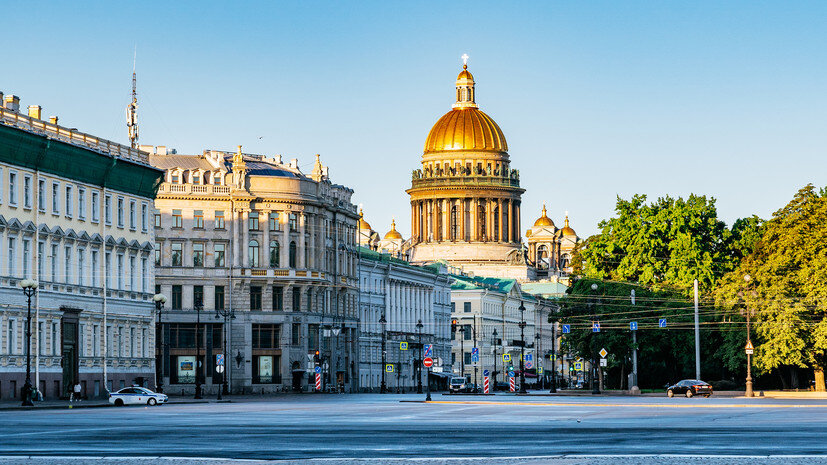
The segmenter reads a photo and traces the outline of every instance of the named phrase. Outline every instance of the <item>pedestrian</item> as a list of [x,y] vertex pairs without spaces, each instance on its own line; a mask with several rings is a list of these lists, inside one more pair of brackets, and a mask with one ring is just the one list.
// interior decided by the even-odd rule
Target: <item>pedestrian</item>
[[70,398],[70,402],[73,401],[80,401],[81,399],[81,386],[79,382],[73,386],[73,390],[72,395]]

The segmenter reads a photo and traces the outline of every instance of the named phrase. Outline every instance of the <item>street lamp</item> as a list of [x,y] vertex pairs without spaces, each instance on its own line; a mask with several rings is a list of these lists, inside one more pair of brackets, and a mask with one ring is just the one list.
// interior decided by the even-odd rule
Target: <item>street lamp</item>
[[[745,397],[753,397],[753,382],[751,374],[751,355],[749,351],[747,351],[747,367],[746,386]],[[743,293],[740,293],[744,299],[747,327],[747,348],[752,348],[751,337],[750,318],[752,311],[748,304],[746,303],[746,299]],[[745,282],[745,286],[749,286],[752,277],[747,273],[743,278]]]
[[422,393],[422,368],[423,356],[422,352],[423,348],[422,343],[422,332],[423,324],[421,319],[419,319],[416,325],[418,338],[419,350],[418,359],[416,363],[418,376],[417,393],[420,394]]
[[229,322],[236,318],[234,311],[235,310],[222,308],[220,309],[216,308],[216,313],[215,318],[217,319],[224,318],[224,324],[222,329],[223,337],[223,349],[222,353],[224,356],[224,363],[221,367],[222,371],[222,386],[218,393],[217,400],[222,400],[222,390],[224,395],[228,395],[227,374],[227,365],[228,367],[227,358],[228,347],[227,345],[228,341],[227,334],[229,330]]
[[163,390],[164,362],[163,343],[162,313],[167,298],[163,294],[158,293],[153,296],[153,299],[158,315],[155,339],[157,351],[158,355],[156,359],[156,391],[162,394]]
[[497,369],[497,361],[498,353],[497,355],[498,337],[497,339],[498,333],[496,327],[493,331],[493,339],[492,343],[494,350],[494,371],[492,372],[493,378],[494,391],[496,391],[497,375],[498,374]]
[[202,399],[201,390],[201,370],[199,366],[201,363],[200,357],[201,347],[201,329],[200,314],[203,307],[203,301],[200,300],[195,303],[195,308],[197,317],[195,334],[196,338],[195,384],[195,392],[194,399]]
[[382,362],[381,373],[381,378],[380,393],[386,393],[386,374],[385,376],[386,368],[386,334],[385,330],[387,321],[383,313],[380,317],[379,322],[381,326],[381,358]]
[[31,356],[30,352],[31,344],[31,298],[35,293],[38,286],[37,281],[30,279],[24,279],[19,284],[22,289],[24,294],[27,298],[28,309],[27,312],[26,335],[26,377],[23,389],[23,406],[33,406],[32,397],[33,387],[31,383]]
[[[535,359],[535,363],[536,363],[535,367],[541,366],[542,357],[540,354],[540,347],[541,337],[539,333],[535,333],[534,340],[535,338],[534,351],[535,355],[536,355]],[[535,368],[535,374],[538,374],[538,378],[540,382],[540,389],[544,389],[544,378],[545,374],[540,378],[537,368]]]
[[343,386],[340,387],[338,382],[339,362],[341,358],[341,353],[339,349],[339,335],[342,329],[340,325],[337,323],[332,326],[332,331],[335,337],[335,344],[337,355],[334,368],[336,373],[337,390],[345,391]]
[[556,371],[557,363],[557,323],[555,320],[552,324],[552,332],[553,330],[552,339],[552,375],[550,393],[557,393],[557,369]]
[[[598,371],[599,369],[596,354],[596,348],[590,347],[592,354],[592,371],[591,380],[592,390],[592,394],[600,394],[600,390],[599,385],[595,382],[598,375]],[[592,283],[591,288],[592,292],[597,291],[598,287],[597,283]],[[594,338],[594,319],[593,321],[592,335],[591,340],[593,346]],[[592,302],[593,308],[594,309],[594,302]],[[592,312],[594,317],[594,311],[593,312]]]
[[461,324],[457,330],[457,331],[462,333],[460,340],[461,350],[461,357],[460,363],[461,373],[460,373],[463,378],[465,377],[464,366],[464,344],[465,326]]
[[524,354],[525,343],[524,334],[524,330],[526,326],[526,322],[524,317],[524,313],[526,309],[522,301],[521,302],[519,308],[521,315],[521,320],[518,324],[521,330],[521,346],[520,369],[520,394],[526,394],[527,392],[525,385],[525,377]]

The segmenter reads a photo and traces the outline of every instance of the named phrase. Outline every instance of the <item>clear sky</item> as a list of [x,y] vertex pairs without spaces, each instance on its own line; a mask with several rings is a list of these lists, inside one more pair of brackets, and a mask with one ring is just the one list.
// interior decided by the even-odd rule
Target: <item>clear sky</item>
[[563,211],[569,210],[572,225],[583,238],[597,231],[597,222],[612,215],[616,197],[703,194],[717,197],[720,216],[728,223],[753,213],[767,218],[805,184],[827,185],[827,2],[698,1],[688,2],[372,2],[53,2],[19,1],[0,6],[5,39],[0,70],[0,91],[22,96],[22,105],[41,104],[46,115],[59,115],[61,124],[124,143],[128,142],[124,113],[130,95],[133,49],[137,47],[140,143],[172,146],[182,153],[198,153],[207,148],[231,150],[240,143],[248,153],[282,154],[309,171],[315,153],[320,153],[335,182],[351,186],[371,225],[384,235],[394,215],[405,238],[409,235],[410,210],[406,193],[412,169],[418,168],[425,138],[432,124],[451,107],[461,54],[469,53],[480,107],[497,121],[507,137],[513,167],[522,171],[524,230],[532,224],[545,200],[553,220],[562,227]]

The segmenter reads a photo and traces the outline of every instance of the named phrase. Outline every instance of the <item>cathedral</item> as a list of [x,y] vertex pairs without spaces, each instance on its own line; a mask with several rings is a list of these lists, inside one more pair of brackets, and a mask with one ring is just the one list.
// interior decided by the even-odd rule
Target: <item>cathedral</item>
[[456,81],[455,104],[433,126],[426,139],[420,168],[413,170],[411,186],[406,192],[410,195],[412,233],[406,241],[396,229],[394,222],[391,230],[382,237],[373,230],[360,212],[360,243],[367,247],[405,258],[416,265],[443,261],[465,273],[489,277],[510,278],[525,282],[551,278],[566,278],[570,270],[571,252],[580,240],[569,224],[567,214],[563,228],[557,228],[543,205],[541,215],[526,232],[526,245],[521,234],[521,197],[525,190],[521,187],[519,170],[512,168],[505,135],[496,122],[478,107],[474,76],[468,71],[466,62]]

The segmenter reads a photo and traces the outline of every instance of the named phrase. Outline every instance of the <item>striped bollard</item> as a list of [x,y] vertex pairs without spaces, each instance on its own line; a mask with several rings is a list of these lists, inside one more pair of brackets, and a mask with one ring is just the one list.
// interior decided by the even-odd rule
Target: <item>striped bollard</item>
[[317,373],[315,375],[315,387],[317,391],[321,391],[322,387],[321,380],[321,374]]
[[516,392],[515,385],[515,377],[509,377],[509,382],[510,392]]
[[484,377],[484,382],[483,386],[484,390],[484,394],[489,394],[490,387],[489,386],[489,377],[487,376]]

